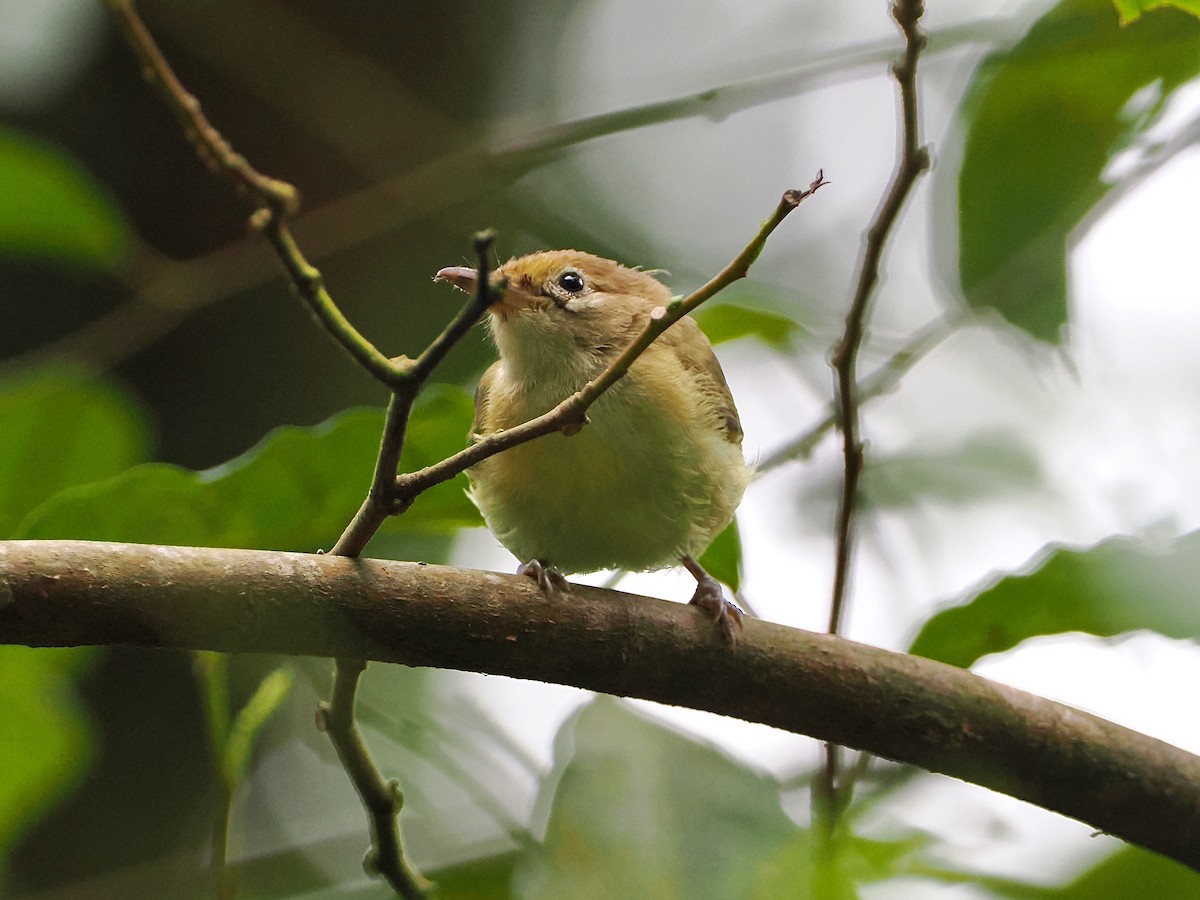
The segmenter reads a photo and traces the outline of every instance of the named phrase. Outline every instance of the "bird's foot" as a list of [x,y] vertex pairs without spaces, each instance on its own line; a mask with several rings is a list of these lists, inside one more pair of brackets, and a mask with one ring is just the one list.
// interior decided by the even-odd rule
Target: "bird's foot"
[[743,613],[737,606],[725,598],[721,585],[710,574],[697,575],[697,588],[689,603],[698,607],[711,617],[715,627],[724,643],[731,647],[735,645],[742,628]]
[[542,592],[549,597],[554,598],[571,591],[570,582],[556,567],[545,565],[542,561],[535,559],[521,565],[516,574],[528,577],[535,581]]

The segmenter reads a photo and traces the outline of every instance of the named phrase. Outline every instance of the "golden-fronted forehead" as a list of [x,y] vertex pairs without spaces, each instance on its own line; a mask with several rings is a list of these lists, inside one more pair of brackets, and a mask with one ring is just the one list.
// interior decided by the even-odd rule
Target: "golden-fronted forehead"
[[581,251],[569,250],[554,250],[538,252],[510,260],[499,268],[499,273],[508,279],[511,286],[535,291],[559,277],[565,270],[578,271],[592,290],[604,293],[633,294],[664,304],[671,298],[670,290],[649,273],[625,267],[614,261]]

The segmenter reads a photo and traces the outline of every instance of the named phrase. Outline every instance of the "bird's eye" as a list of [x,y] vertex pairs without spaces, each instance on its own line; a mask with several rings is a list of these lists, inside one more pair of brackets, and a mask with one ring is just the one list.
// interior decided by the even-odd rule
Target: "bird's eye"
[[583,277],[577,272],[573,271],[566,271],[559,275],[557,282],[560,287],[567,292],[575,295],[584,289],[585,285]]

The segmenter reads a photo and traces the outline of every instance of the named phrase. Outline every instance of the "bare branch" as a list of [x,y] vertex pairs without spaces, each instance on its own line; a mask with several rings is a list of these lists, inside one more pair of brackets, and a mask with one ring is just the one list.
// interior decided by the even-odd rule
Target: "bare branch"
[[[918,25],[924,10],[924,0],[894,0],[890,11],[906,40],[903,56],[892,68],[899,87],[901,106],[901,146],[893,177],[874,219],[868,229],[856,285],[840,343],[834,348],[831,360],[835,373],[837,413],[843,438],[844,478],[837,511],[835,565],[828,629],[831,635],[840,631],[851,572],[854,533],[853,522],[857,504],[864,450],[860,435],[860,400],[857,394],[857,357],[865,336],[869,303],[880,275],[881,262],[886,242],[917,179],[931,165],[928,149],[920,145],[916,74],[918,59],[928,40]],[[839,754],[835,745],[828,746],[822,775],[814,782],[813,803],[815,818],[831,833],[852,786],[838,783]]]
[[845,471],[837,518],[837,547],[835,573],[828,631],[839,633],[849,578],[852,552],[853,521],[863,460],[863,450],[859,434],[859,401],[855,390],[857,358],[865,334],[868,305],[880,275],[881,260],[888,237],[917,179],[931,165],[928,150],[919,145],[916,74],[917,61],[927,39],[917,26],[925,7],[922,0],[895,0],[891,11],[906,38],[904,56],[892,69],[900,88],[902,140],[900,153],[892,180],[872,224],[868,228],[858,277],[843,335],[831,358],[835,370],[839,421],[843,435]]
[[326,292],[320,272],[306,260],[291,234],[287,219],[299,207],[299,194],[291,184],[259,173],[242,155],[235,152],[230,144],[207,119],[198,100],[186,90],[174,73],[136,10],[133,0],[106,0],[127,42],[142,64],[143,75],[158,92],[179,123],[186,138],[196,147],[201,159],[217,172],[229,180],[258,207],[251,221],[264,235],[275,250],[293,290],[323,326],[346,351],[375,378],[393,387],[403,374],[347,320]]
[[1038,804],[1200,870],[1200,757],[1087,713],[984,679],[963,669],[749,618],[737,647],[714,652],[710,621],[687,605],[577,585],[568,598],[548,597],[526,578],[437,566],[303,554],[65,541],[0,543],[0,642],[39,646],[124,645],[331,656],[474,671],[563,684],[705,710],[771,725],[962,779]]
[[365,660],[339,658],[336,663],[334,686],[330,701],[321,703],[318,708],[318,727],[329,734],[343,768],[347,771],[368,814],[371,832],[371,849],[364,860],[364,867],[370,872],[382,875],[404,900],[418,900],[430,896],[432,885],[409,864],[402,849],[397,819],[405,801],[397,780],[384,780],[369,751],[355,720],[355,702],[358,680],[366,665]]

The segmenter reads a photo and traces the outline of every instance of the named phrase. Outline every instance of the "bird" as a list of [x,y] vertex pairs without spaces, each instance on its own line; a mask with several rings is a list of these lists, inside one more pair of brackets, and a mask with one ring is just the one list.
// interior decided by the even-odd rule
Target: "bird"
[[[633,362],[628,372],[591,405],[584,428],[544,436],[486,458],[467,470],[469,496],[500,543],[522,562],[519,572],[532,578],[548,593],[570,590],[566,575],[609,569],[644,571],[683,565],[698,581],[691,603],[707,613],[724,643],[734,645],[742,628],[742,613],[696,560],[732,519],[746,488],[749,471],[742,452],[742,427],[730,389],[710,343],[694,319],[686,315],[673,324]],[[672,302],[671,290],[651,272],[581,251],[550,249],[512,259],[495,270],[503,290],[487,311],[486,322],[499,358],[484,372],[476,392],[472,439],[509,429],[550,410],[597,376],[644,330],[654,311]],[[473,293],[479,276],[474,268],[458,266],[440,269],[434,278]]]

